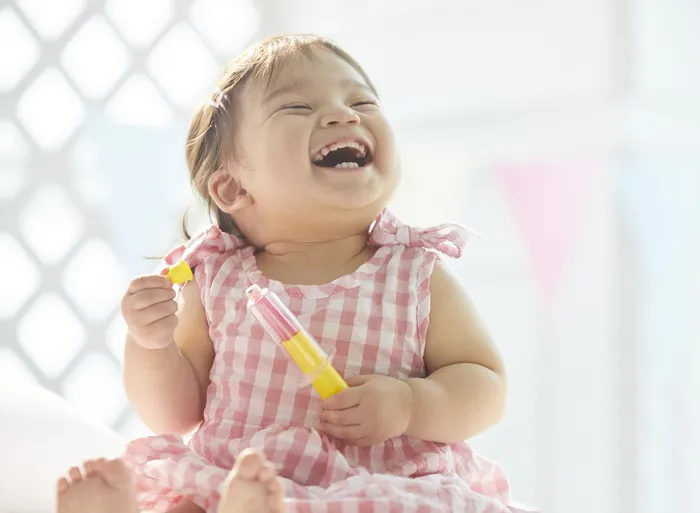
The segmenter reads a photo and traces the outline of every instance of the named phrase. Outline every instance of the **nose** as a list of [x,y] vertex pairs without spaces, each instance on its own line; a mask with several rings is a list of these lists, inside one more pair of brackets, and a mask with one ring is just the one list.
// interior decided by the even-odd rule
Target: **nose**
[[323,115],[321,119],[321,123],[323,127],[345,124],[359,124],[360,119],[356,112],[348,107],[343,106],[333,108]]

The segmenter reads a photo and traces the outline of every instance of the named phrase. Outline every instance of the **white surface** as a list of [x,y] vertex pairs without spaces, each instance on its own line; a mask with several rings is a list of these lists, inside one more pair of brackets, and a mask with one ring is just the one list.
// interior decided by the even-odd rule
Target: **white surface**
[[124,443],[116,434],[80,415],[60,397],[37,386],[5,381],[0,381],[0,446],[2,453],[0,460],[0,513],[54,513],[55,481],[71,466],[89,458],[118,456],[123,452]]

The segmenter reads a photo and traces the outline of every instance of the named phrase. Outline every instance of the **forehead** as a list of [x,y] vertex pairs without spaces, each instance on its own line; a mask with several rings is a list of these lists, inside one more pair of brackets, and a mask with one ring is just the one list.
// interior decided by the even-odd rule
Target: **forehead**
[[351,65],[338,55],[328,49],[314,48],[307,53],[294,55],[283,62],[278,73],[271,79],[271,85],[286,85],[290,82],[302,81],[310,77],[330,79],[335,78],[339,81],[343,79],[352,79],[365,83],[364,79]]
[[360,73],[341,57],[330,50],[322,48],[310,48],[304,52],[300,52],[286,56],[275,63],[268,76],[251,84],[250,92],[261,98],[281,88],[331,87],[351,82],[356,82],[368,86]]

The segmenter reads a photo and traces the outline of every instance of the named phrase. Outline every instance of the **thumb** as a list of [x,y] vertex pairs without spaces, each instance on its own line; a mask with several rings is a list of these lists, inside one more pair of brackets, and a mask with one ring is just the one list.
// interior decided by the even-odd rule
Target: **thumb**
[[346,381],[349,386],[354,387],[362,385],[374,378],[374,376],[372,375],[361,375],[353,377],[347,379]]

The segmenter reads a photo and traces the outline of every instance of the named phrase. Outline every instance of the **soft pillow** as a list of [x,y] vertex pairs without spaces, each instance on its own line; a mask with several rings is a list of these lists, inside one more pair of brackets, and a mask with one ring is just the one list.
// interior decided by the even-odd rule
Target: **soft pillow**
[[55,513],[55,485],[57,480],[70,467],[90,458],[120,456],[126,443],[117,434],[80,414],[59,396],[36,385],[19,384],[5,381],[0,377],[0,445],[2,449],[0,460],[0,513]]

